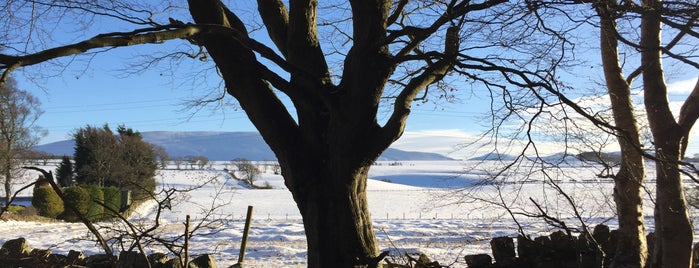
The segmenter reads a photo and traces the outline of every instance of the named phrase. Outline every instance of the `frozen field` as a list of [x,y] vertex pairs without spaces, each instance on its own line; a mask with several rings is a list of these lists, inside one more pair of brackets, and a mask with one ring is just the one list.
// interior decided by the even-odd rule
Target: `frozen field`
[[[501,205],[506,204],[516,213],[539,213],[534,207],[533,201],[543,205],[548,214],[565,220],[569,226],[580,227],[580,222],[574,218],[570,204],[562,196],[543,181],[554,180],[575,200],[576,207],[586,224],[605,223],[613,227],[615,223],[611,195],[612,183],[595,180],[596,169],[580,168],[580,163],[558,170],[548,170],[548,178],[534,168],[521,166],[518,172],[504,175],[511,184],[482,183],[493,175],[482,170],[497,170],[497,162],[485,163],[475,169],[477,162],[463,161],[445,161],[441,162],[418,162],[380,163],[371,169],[368,196],[376,234],[382,250],[393,250],[392,258],[398,259],[403,252],[422,252],[444,265],[455,267],[466,267],[462,256],[473,253],[489,253],[488,240],[496,236],[517,236],[519,225],[526,234],[547,233],[555,229],[545,224],[539,219],[517,216],[518,225]],[[209,170],[159,170],[158,177],[162,189],[194,189],[173,195],[172,209],[162,211],[156,236],[166,239],[173,239],[183,234],[186,216],[190,215],[192,224],[202,224],[191,239],[190,254],[213,253],[220,267],[227,267],[237,262],[247,206],[254,206],[252,227],[245,257],[246,267],[305,267],[305,237],[299,214],[289,192],[285,189],[281,177],[268,171],[255,183],[261,185],[268,183],[274,189],[260,190],[247,189],[223,172],[224,165],[218,165]],[[59,253],[72,249],[82,250],[88,255],[102,252],[85,227],[76,223],[41,223],[8,221],[0,223],[0,242],[19,237],[26,237],[33,248],[49,248]],[[156,213],[156,203],[149,202],[139,208],[131,217],[132,221],[143,228],[153,226]],[[105,237],[117,236],[113,228],[125,230],[120,224],[101,224],[101,230]],[[116,252],[121,250],[121,245],[128,245],[128,239],[110,239]],[[153,242],[147,249],[157,252],[168,252]],[[649,206],[646,210],[646,221],[652,223],[652,210]]]

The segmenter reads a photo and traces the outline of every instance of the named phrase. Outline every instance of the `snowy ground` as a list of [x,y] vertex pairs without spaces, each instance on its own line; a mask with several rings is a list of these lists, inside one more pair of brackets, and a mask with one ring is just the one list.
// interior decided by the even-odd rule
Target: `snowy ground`
[[[563,196],[544,183],[548,178],[530,167],[520,166],[519,172],[505,175],[509,181],[528,181],[524,183],[498,184],[482,184],[483,180],[492,176],[482,170],[496,170],[497,165],[494,161],[474,169],[478,162],[447,161],[443,162],[421,162],[381,163],[371,168],[368,195],[377,238],[382,249],[394,252],[390,258],[399,259],[402,253],[422,252],[443,264],[453,267],[466,267],[462,256],[473,253],[489,253],[488,240],[496,236],[517,236],[519,225],[525,233],[534,235],[554,231],[555,227],[547,226],[541,219],[518,216],[516,224],[500,204],[506,204],[516,213],[540,213],[534,207],[533,202],[540,204],[549,215],[564,219],[569,226],[580,227],[580,222],[573,217],[573,210]],[[289,192],[285,189],[281,177],[268,171],[258,182],[259,186],[267,183],[275,189],[254,190],[243,187],[223,172],[224,165],[218,165],[209,170],[160,170],[158,176],[162,189],[196,189],[176,194],[172,200],[172,209],[163,211],[157,233],[159,238],[174,239],[183,233],[186,216],[190,215],[192,224],[204,224],[194,234],[190,243],[190,254],[212,253],[221,268],[237,263],[246,210],[249,205],[254,207],[252,227],[245,257],[246,267],[304,267],[306,254],[304,230],[298,212]],[[596,169],[582,169],[579,164],[560,170],[549,170],[550,180],[560,180],[560,185],[573,199],[579,214],[586,224],[606,223],[614,227],[611,199],[612,183],[595,180]],[[43,223],[6,221],[0,223],[0,242],[24,236],[33,248],[49,248],[60,254],[71,249],[83,250],[87,255],[102,252],[88,231],[81,224],[57,222]],[[131,217],[132,221],[143,228],[153,226],[156,209],[155,202],[150,202],[140,207]],[[117,235],[109,229],[124,229],[120,224],[100,224],[101,230],[107,238]],[[110,239],[116,252],[129,241],[125,239]],[[150,251],[167,252],[165,248],[153,243],[147,245]],[[652,223],[652,209],[648,207],[646,220]]]

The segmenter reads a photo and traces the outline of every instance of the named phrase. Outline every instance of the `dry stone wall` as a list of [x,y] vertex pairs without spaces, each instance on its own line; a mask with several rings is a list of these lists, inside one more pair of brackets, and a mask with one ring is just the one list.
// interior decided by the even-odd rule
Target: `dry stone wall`
[[[80,252],[72,250],[66,255],[56,254],[47,249],[31,249],[24,237],[6,241],[0,249],[0,268],[7,268],[34,267],[41,268],[70,267],[111,268],[115,267],[119,268],[148,267],[148,262],[152,268],[182,268],[179,258],[169,258],[167,254],[161,253],[154,253],[146,257],[138,252],[128,251],[122,251],[118,257],[112,258],[104,254],[99,254],[86,257]],[[217,266],[212,256],[205,254],[194,259],[189,263],[189,267],[200,268],[216,268]]]
[[469,268],[596,268],[607,267],[615,253],[617,240],[617,232],[604,225],[597,225],[592,234],[586,233],[574,236],[562,231],[556,231],[547,236],[531,238],[519,235],[516,239],[516,247],[514,237],[497,237],[492,239],[490,243],[493,256],[486,254],[475,254],[465,256],[465,260]]

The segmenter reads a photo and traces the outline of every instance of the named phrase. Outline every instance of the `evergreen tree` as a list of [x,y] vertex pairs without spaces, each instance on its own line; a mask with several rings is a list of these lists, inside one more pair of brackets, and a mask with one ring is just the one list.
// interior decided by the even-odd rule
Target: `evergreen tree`
[[80,184],[96,184],[101,186],[105,186],[107,181],[112,180],[109,178],[112,173],[113,167],[120,166],[120,158],[116,156],[117,142],[116,138],[108,125],[104,125],[101,129],[91,126],[87,126],[78,130],[74,135],[76,145],[74,158],[75,164],[76,181]]
[[56,170],[56,175],[58,183],[63,187],[68,187],[74,185],[73,174],[74,176],[73,165],[69,156],[63,156],[62,161],[59,166]]
[[114,180],[115,186],[132,190],[135,194],[134,198],[141,198],[143,194],[149,193],[155,191],[155,182],[153,178],[158,165],[157,158],[153,145],[143,141],[140,132],[133,131],[130,127],[128,129],[123,126],[119,126],[117,130],[119,134],[118,140],[119,142],[119,154],[121,158],[120,163],[123,165],[120,170],[120,176]]
[[117,134],[113,133],[106,124],[102,129],[89,126],[79,129],[75,135],[76,144],[75,153],[75,169],[77,182],[81,184],[96,184],[100,186],[111,186],[134,191],[134,198],[145,197],[155,189],[155,182],[154,178],[157,167],[157,157],[152,145],[142,140],[141,134],[133,129],[122,126],[117,127]]

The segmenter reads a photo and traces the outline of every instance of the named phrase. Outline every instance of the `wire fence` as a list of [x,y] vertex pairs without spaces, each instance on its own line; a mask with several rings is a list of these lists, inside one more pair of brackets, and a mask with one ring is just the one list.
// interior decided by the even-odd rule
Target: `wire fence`
[[[451,212],[423,212],[408,211],[404,212],[396,212],[377,214],[372,214],[372,221],[405,221],[428,220],[474,220],[487,222],[497,220],[509,219],[507,215],[491,215],[484,213],[477,214],[477,213],[464,214]],[[277,213],[256,211],[253,215],[253,220],[260,221],[302,221],[302,216],[298,213]],[[242,212],[239,213],[209,215],[209,218],[214,219],[227,219],[235,221],[244,221],[246,214]],[[175,219],[175,221],[182,221],[185,219]]]

